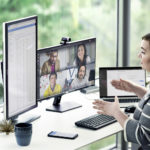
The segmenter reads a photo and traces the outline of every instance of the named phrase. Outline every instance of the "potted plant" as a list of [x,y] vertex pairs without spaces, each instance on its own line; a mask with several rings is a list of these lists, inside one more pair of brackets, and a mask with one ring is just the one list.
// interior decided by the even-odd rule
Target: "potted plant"
[[8,133],[14,132],[14,125],[11,120],[6,121],[8,120],[4,120],[0,122],[0,132],[5,132],[7,136],[8,135],[10,134]]

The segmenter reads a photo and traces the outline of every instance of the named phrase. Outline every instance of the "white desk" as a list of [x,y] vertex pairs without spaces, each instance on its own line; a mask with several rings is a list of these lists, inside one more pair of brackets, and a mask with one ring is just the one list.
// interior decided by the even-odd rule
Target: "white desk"
[[[53,99],[39,103],[38,107],[34,109],[27,113],[39,113],[41,114],[41,118],[33,122],[33,132],[31,142],[29,146],[25,147],[21,147],[17,145],[14,133],[9,134],[11,135],[6,135],[2,133],[0,133],[0,150],[21,150],[19,149],[26,150],[71,150],[76,149],[83,146],[91,143],[98,140],[122,131],[122,127],[117,122],[101,129],[95,131],[87,129],[81,128],[75,126],[74,122],[91,115],[96,113],[96,112],[92,107],[92,100],[87,99],[87,95],[82,94],[78,91],[68,94],[64,95],[61,102],[68,101],[68,100],[73,101],[75,101],[82,104],[83,106],[79,108],[69,111],[63,113],[59,113],[47,111],[45,111],[45,108],[52,104],[53,100]],[[53,130],[64,132],[78,133],[79,136],[76,139],[72,140],[56,138],[53,138],[47,137],[47,134]]]

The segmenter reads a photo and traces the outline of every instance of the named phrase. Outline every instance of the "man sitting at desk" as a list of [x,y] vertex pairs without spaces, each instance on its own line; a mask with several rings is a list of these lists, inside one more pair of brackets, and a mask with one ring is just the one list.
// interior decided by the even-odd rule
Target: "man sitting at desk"
[[51,96],[56,94],[61,93],[62,89],[60,85],[58,84],[56,84],[57,75],[56,72],[52,72],[51,74],[50,72],[49,78],[50,84],[47,89],[46,89],[44,93],[44,97],[46,97]]
[[50,52],[49,56],[51,57],[45,62],[44,63],[41,70],[41,75],[45,75],[50,73],[53,72],[58,71],[60,68],[60,62],[57,57],[58,57],[58,51],[53,51],[51,52]]
[[79,65],[78,72],[76,77],[72,82],[71,87],[76,89],[79,88],[83,87],[84,86],[88,85],[88,78],[86,76],[86,66],[85,65],[81,65],[80,67]]

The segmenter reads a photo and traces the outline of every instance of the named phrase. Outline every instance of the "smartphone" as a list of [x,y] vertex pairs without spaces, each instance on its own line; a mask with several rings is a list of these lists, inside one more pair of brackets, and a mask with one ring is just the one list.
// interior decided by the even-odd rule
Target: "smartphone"
[[55,131],[50,131],[52,132],[48,133],[48,137],[54,137],[61,138],[70,139],[74,139],[79,135],[75,133],[67,133]]

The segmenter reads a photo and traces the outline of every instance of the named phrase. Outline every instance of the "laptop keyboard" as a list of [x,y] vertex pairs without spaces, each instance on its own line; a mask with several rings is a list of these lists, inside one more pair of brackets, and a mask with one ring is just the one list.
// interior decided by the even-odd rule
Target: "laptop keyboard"
[[81,127],[91,129],[96,130],[100,128],[104,127],[114,122],[116,122],[116,119],[114,117],[101,114],[102,115],[97,114],[95,115],[93,115],[91,116],[76,122],[75,121],[75,125]]
[[[134,98],[119,98],[119,102],[122,103],[132,103],[139,102],[140,98],[136,97]],[[104,101],[114,102],[114,98],[103,98]]]

